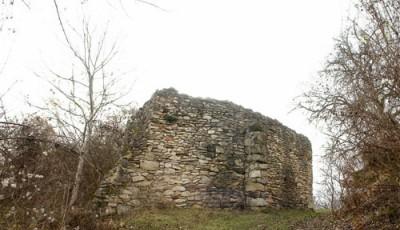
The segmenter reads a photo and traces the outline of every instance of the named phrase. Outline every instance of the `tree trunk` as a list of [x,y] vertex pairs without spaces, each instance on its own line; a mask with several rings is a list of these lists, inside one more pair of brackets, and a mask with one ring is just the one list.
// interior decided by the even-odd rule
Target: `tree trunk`
[[83,178],[84,168],[84,164],[86,159],[88,159],[89,153],[90,153],[92,133],[92,125],[93,125],[92,121],[87,121],[87,125],[86,134],[82,135],[84,136],[84,142],[83,151],[80,151],[81,153],[79,157],[79,160],[75,175],[74,183],[69,204],[70,208],[74,206],[77,202],[80,189],[80,185]]
[[79,156],[79,160],[77,168],[75,175],[74,183],[73,187],[69,204],[70,207],[74,206],[78,198],[80,186],[81,181],[82,181],[84,165],[84,162],[87,155],[87,151],[83,151],[85,152]]

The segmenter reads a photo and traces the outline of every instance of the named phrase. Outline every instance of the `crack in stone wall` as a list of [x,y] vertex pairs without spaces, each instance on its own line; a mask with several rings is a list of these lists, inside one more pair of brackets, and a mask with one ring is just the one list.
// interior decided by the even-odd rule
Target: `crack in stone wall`
[[180,94],[175,89],[165,89],[156,92],[150,100],[141,108],[129,127],[129,147],[125,156],[106,178],[96,193],[95,203],[98,210],[102,215],[121,214],[136,208],[155,207],[197,207],[220,208],[253,208],[275,207],[308,208],[312,201],[312,160],[311,145],[307,138],[294,132],[277,121],[229,102],[207,99],[195,98]]

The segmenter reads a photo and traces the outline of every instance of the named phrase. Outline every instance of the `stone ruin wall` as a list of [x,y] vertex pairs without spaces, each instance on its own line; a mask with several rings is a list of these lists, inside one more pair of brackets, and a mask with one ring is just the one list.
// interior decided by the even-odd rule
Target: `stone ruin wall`
[[122,213],[137,208],[174,206],[179,207],[241,208],[285,207],[300,208],[308,208],[312,201],[312,160],[311,145],[307,138],[291,130],[274,120],[229,102],[206,99],[195,98],[179,94],[173,89],[166,89],[156,92],[137,114],[130,126],[129,138],[130,142],[127,153],[98,189],[95,202],[100,213],[104,215]]

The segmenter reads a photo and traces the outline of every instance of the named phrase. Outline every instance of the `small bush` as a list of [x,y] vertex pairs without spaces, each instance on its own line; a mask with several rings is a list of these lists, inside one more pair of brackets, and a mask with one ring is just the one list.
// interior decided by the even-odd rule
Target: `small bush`
[[176,123],[178,119],[177,116],[169,114],[166,114],[164,117],[164,119],[168,124],[172,124]]
[[87,209],[81,208],[77,208],[79,209],[73,210],[71,211],[68,216],[66,221],[69,228],[85,230],[89,230],[96,229],[96,221],[94,213],[93,213]]
[[249,126],[249,131],[252,132],[260,132],[264,131],[263,127],[261,123],[255,123]]

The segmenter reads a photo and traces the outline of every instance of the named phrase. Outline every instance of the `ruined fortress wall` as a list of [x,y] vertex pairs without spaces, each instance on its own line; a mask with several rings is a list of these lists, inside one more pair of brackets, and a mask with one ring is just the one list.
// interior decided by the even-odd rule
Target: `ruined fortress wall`
[[284,207],[307,208],[312,201],[312,160],[311,145],[307,138],[293,131],[274,120],[229,102],[195,98],[179,94],[173,89],[165,89],[155,93],[139,112],[130,126],[130,147],[127,154],[105,180],[97,192],[95,201],[101,213],[105,214],[122,213],[134,208],[171,206],[182,207],[240,208]]

